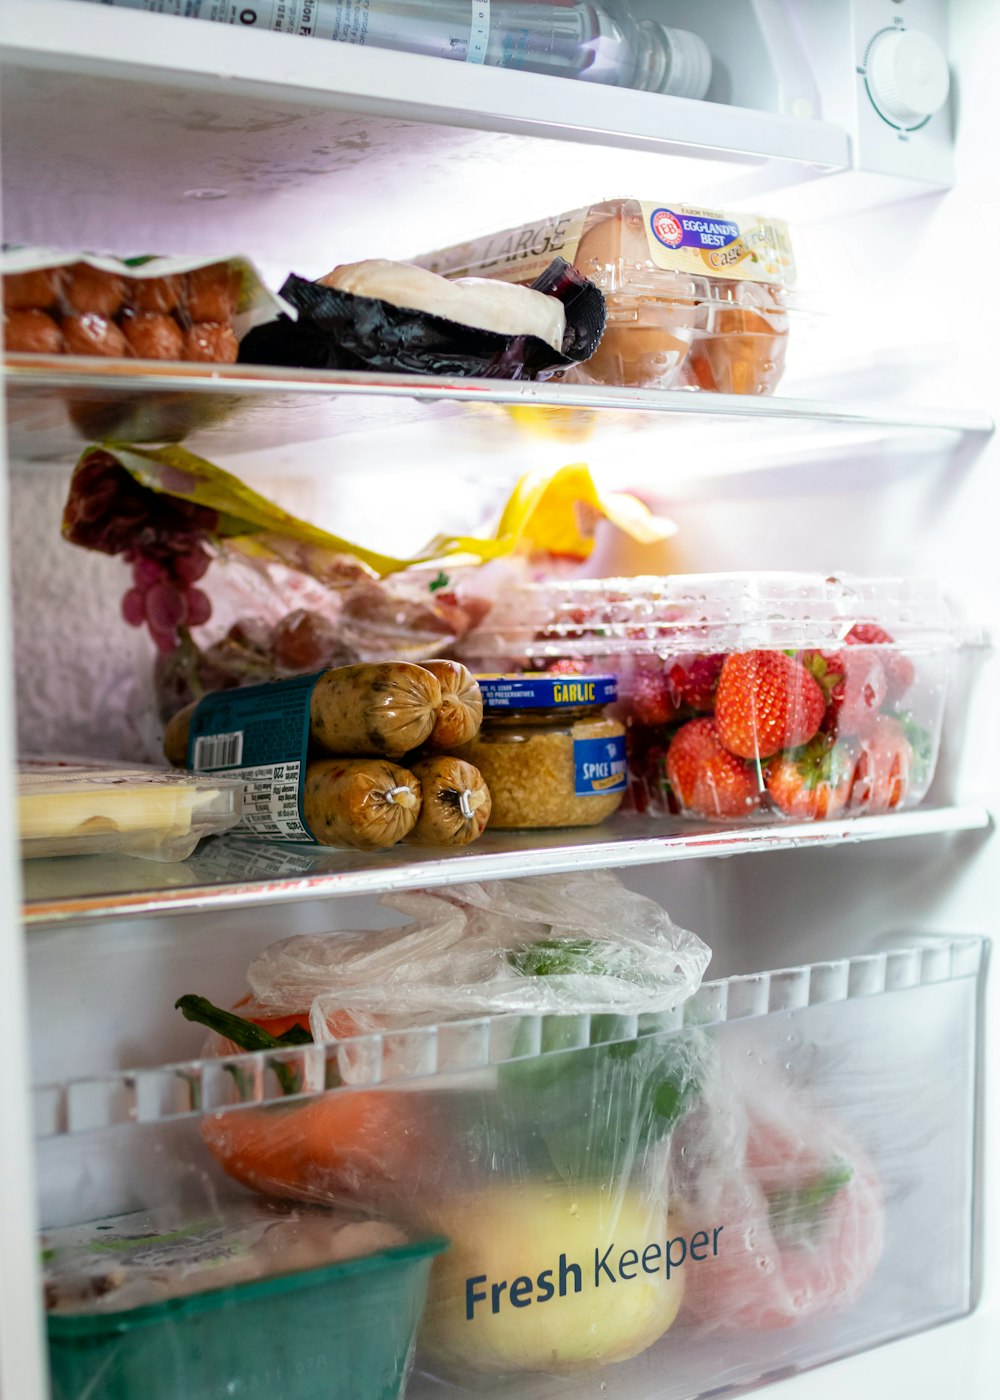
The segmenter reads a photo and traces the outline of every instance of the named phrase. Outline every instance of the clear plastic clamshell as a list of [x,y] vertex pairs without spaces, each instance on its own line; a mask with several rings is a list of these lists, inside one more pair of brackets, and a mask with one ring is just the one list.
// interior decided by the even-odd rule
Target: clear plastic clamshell
[[167,862],[187,859],[203,837],[230,829],[238,822],[242,809],[242,782],[221,776],[203,777],[149,768],[126,768],[85,760],[38,759],[23,759],[18,766],[18,814],[22,854],[27,858],[114,853]]

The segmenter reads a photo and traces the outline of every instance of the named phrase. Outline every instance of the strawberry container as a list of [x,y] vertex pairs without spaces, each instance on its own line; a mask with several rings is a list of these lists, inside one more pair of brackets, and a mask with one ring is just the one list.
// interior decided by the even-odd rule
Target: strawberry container
[[506,596],[465,640],[463,656],[473,668],[615,672],[619,680],[618,716],[626,723],[631,805],[642,811],[669,812],[696,819],[819,820],[903,810],[919,803],[929,788],[937,761],[950,671],[960,636],[943,596],[934,581],[748,573],[600,580],[526,586]]
[[564,258],[603,291],[608,311],[604,334],[592,357],[568,371],[566,378],[590,384],[666,389],[676,387],[750,395],[773,394],[784,370],[790,323],[800,309],[793,291],[795,264],[786,224],[762,216],[618,197],[428,254],[418,262],[447,277],[477,276],[528,285],[555,253]]

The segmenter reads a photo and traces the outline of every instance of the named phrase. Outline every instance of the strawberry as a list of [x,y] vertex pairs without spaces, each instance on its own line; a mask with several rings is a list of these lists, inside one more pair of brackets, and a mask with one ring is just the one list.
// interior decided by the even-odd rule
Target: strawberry
[[698,712],[710,713],[714,709],[716,689],[724,660],[724,654],[698,655],[668,664],[667,673],[675,704],[679,707],[686,706]]
[[850,736],[863,732],[869,727],[887,698],[888,684],[885,671],[874,649],[855,650],[846,647],[836,652],[809,651],[801,654],[801,660],[820,685],[826,698],[827,708],[822,724],[823,730],[835,735]]
[[855,751],[852,747],[826,734],[818,734],[805,746],[773,757],[763,770],[765,786],[770,798],[783,813],[801,818],[819,820],[836,817],[845,810],[851,791],[851,784],[855,769]]
[[[562,609],[546,626],[535,632],[535,640],[579,640],[589,635],[595,635],[595,628],[591,625],[596,616],[596,609],[592,606],[588,605]],[[597,628],[596,633],[600,636],[601,629]]]
[[903,722],[893,716],[882,714],[877,717],[870,731],[861,741],[861,752],[857,762],[850,794],[851,810],[872,814],[891,811],[900,805],[909,792],[917,776],[914,747],[911,743]]
[[550,674],[573,675],[585,675],[588,669],[582,659],[561,658],[550,663],[545,669]]
[[735,757],[720,744],[711,718],[691,720],[680,728],[672,741],[666,757],[666,773],[673,792],[683,809],[705,817],[728,817],[745,816],[758,807],[760,801],[756,777],[751,767]]
[[826,700],[820,684],[799,661],[782,652],[761,650],[729,654],[723,663],[716,692],[715,725],[719,740],[732,754],[749,759],[767,759],[785,748],[796,748],[808,742],[818,731],[826,709]]
[[629,702],[633,722],[644,725],[657,727],[670,723],[677,718],[677,711],[670,692],[668,678],[657,663],[656,668],[637,669],[632,675],[629,685]]
[[915,667],[910,658],[896,650],[893,637],[878,625],[866,623],[856,623],[844,638],[848,644],[884,648],[875,653],[885,671],[887,680],[887,703],[895,703],[909,690],[915,678]]

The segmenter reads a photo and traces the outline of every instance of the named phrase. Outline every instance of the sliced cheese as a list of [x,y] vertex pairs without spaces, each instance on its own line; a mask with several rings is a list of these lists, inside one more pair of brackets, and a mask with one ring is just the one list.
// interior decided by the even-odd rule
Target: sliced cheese
[[239,815],[231,800],[233,784],[224,793],[216,782],[181,774],[71,762],[28,760],[18,766],[18,817],[23,854],[31,857],[117,851],[174,859],[188,855],[202,835],[231,826]]

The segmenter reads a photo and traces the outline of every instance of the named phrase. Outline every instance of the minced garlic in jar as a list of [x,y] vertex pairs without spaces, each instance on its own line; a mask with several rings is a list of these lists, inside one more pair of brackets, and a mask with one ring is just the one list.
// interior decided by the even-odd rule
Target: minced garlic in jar
[[514,676],[478,676],[485,713],[479,735],[455,753],[478,768],[490,791],[493,806],[489,824],[491,829],[537,829],[595,825],[612,814],[620,806],[626,787],[625,730],[621,723],[604,715],[603,707],[617,699],[617,682],[613,676],[565,676],[546,672]]

